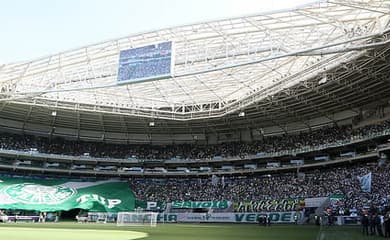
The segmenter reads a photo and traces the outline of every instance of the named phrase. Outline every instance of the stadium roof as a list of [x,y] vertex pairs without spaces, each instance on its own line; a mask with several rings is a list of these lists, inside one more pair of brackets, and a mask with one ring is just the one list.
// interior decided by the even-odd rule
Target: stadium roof
[[[334,114],[343,111],[356,112],[356,108],[368,103],[388,99],[390,95],[389,87],[390,13],[390,0],[350,1],[319,1],[293,9],[169,28],[137,34],[122,38],[56,54],[31,61],[0,65],[0,118],[19,121],[24,125],[28,123],[84,130],[88,129],[106,132],[132,132],[132,125],[161,120],[165,125],[178,126],[184,131],[190,125],[202,125],[205,121],[213,125],[223,125],[225,129],[231,130],[237,128],[232,122],[258,128],[264,125],[283,125],[287,122],[299,121],[309,125],[310,118],[325,117],[332,121]],[[116,84],[120,51],[166,41],[174,41],[174,76],[166,79],[121,85]],[[239,119],[245,115],[245,121]],[[172,127],[166,127],[168,133]],[[230,122],[227,127],[226,118]]]

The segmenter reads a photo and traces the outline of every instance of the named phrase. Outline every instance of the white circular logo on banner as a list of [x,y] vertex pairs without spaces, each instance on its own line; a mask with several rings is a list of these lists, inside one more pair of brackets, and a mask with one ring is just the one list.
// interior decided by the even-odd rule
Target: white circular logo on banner
[[51,205],[58,204],[62,203],[72,197],[76,192],[76,190],[72,188],[59,186],[48,186],[30,183],[24,183],[18,184],[11,185],[5,189],[5,193],[10,197],[15,200],[22,203],[31,204],[47,204]]

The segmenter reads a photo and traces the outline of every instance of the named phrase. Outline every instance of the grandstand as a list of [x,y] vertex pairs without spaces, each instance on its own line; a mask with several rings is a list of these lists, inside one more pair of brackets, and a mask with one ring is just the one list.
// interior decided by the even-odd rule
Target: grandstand
[[[182,142],[195,140],[213,142],[218,140],[239,139],[239,135],[259,135],[260,130],[266,134],[296,131],[312,128],[357,116],[360,108],[379,101],[385,103],[388,96],[386,79],[388,72],[388,1],[325,1],[290,10],[164,29],[131,36],[53,55],[32,61],[3,65],[0,70],[2,127],[31,133],[84,139],[126,142]],[[174,70],[172,77],[162,80],[126,85],[117,85],[119,51],[166,41],[174,41]],[[238,115],[245,113],[244,118]]]
[[[375,230],[376,235],[386,234],[386,224],[390,217],[390,178],[388,157],[390,153],[390,0],[327,1],[308,4],[292,9],[168,28],[129,36],[76,49],[29,61],[0,65],[0,189],[0,209],[19,209],[9,205],[18,201],[29,206],[17,205],[20,209],[45,212],[63,211],[73,213],[74,209],[90,209],[90,215],[77,214],[82,221],[115,222],[117,212],[128,212],[140,208],[139,216],[146,216],[156,226],[156,222],[223,223],[258,223],[262,218],[271,223],[313,225],[351,224],[356,227],[345,231],[356,239],[356,230],[366,212],[374,219],[383,215],[382,230]],[[134,225],[145,225],[146,219],[130,215],[124,219]],[[81,205],[52,206],[72,199]],[[313,226],[302,226],[310,232]],[[326,239],[327,230],[321,230]],[[246,239],[258,239],[248,235]]]

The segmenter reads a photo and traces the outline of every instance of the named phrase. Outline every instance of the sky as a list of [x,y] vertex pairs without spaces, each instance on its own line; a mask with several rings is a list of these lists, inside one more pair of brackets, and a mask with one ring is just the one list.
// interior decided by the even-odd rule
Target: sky
[[0,64],[30,60],[67,50],[126,36],[136,33],[210,20],[246,15],[295,7],[315,0],[0,0]]

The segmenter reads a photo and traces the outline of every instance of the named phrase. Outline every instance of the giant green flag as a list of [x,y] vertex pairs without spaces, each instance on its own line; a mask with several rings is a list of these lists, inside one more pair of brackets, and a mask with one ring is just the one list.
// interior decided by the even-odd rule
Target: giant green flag
[[50,211],[68,210],[78,208],[92,211],[107,212],[130,211],[134,209],[135,202],[134,195],[126,182],[122,182],[110,180],[106,181],[86,182],[59,180],[33,179],[0,177],[0,209],[19,209],[23,210]]

